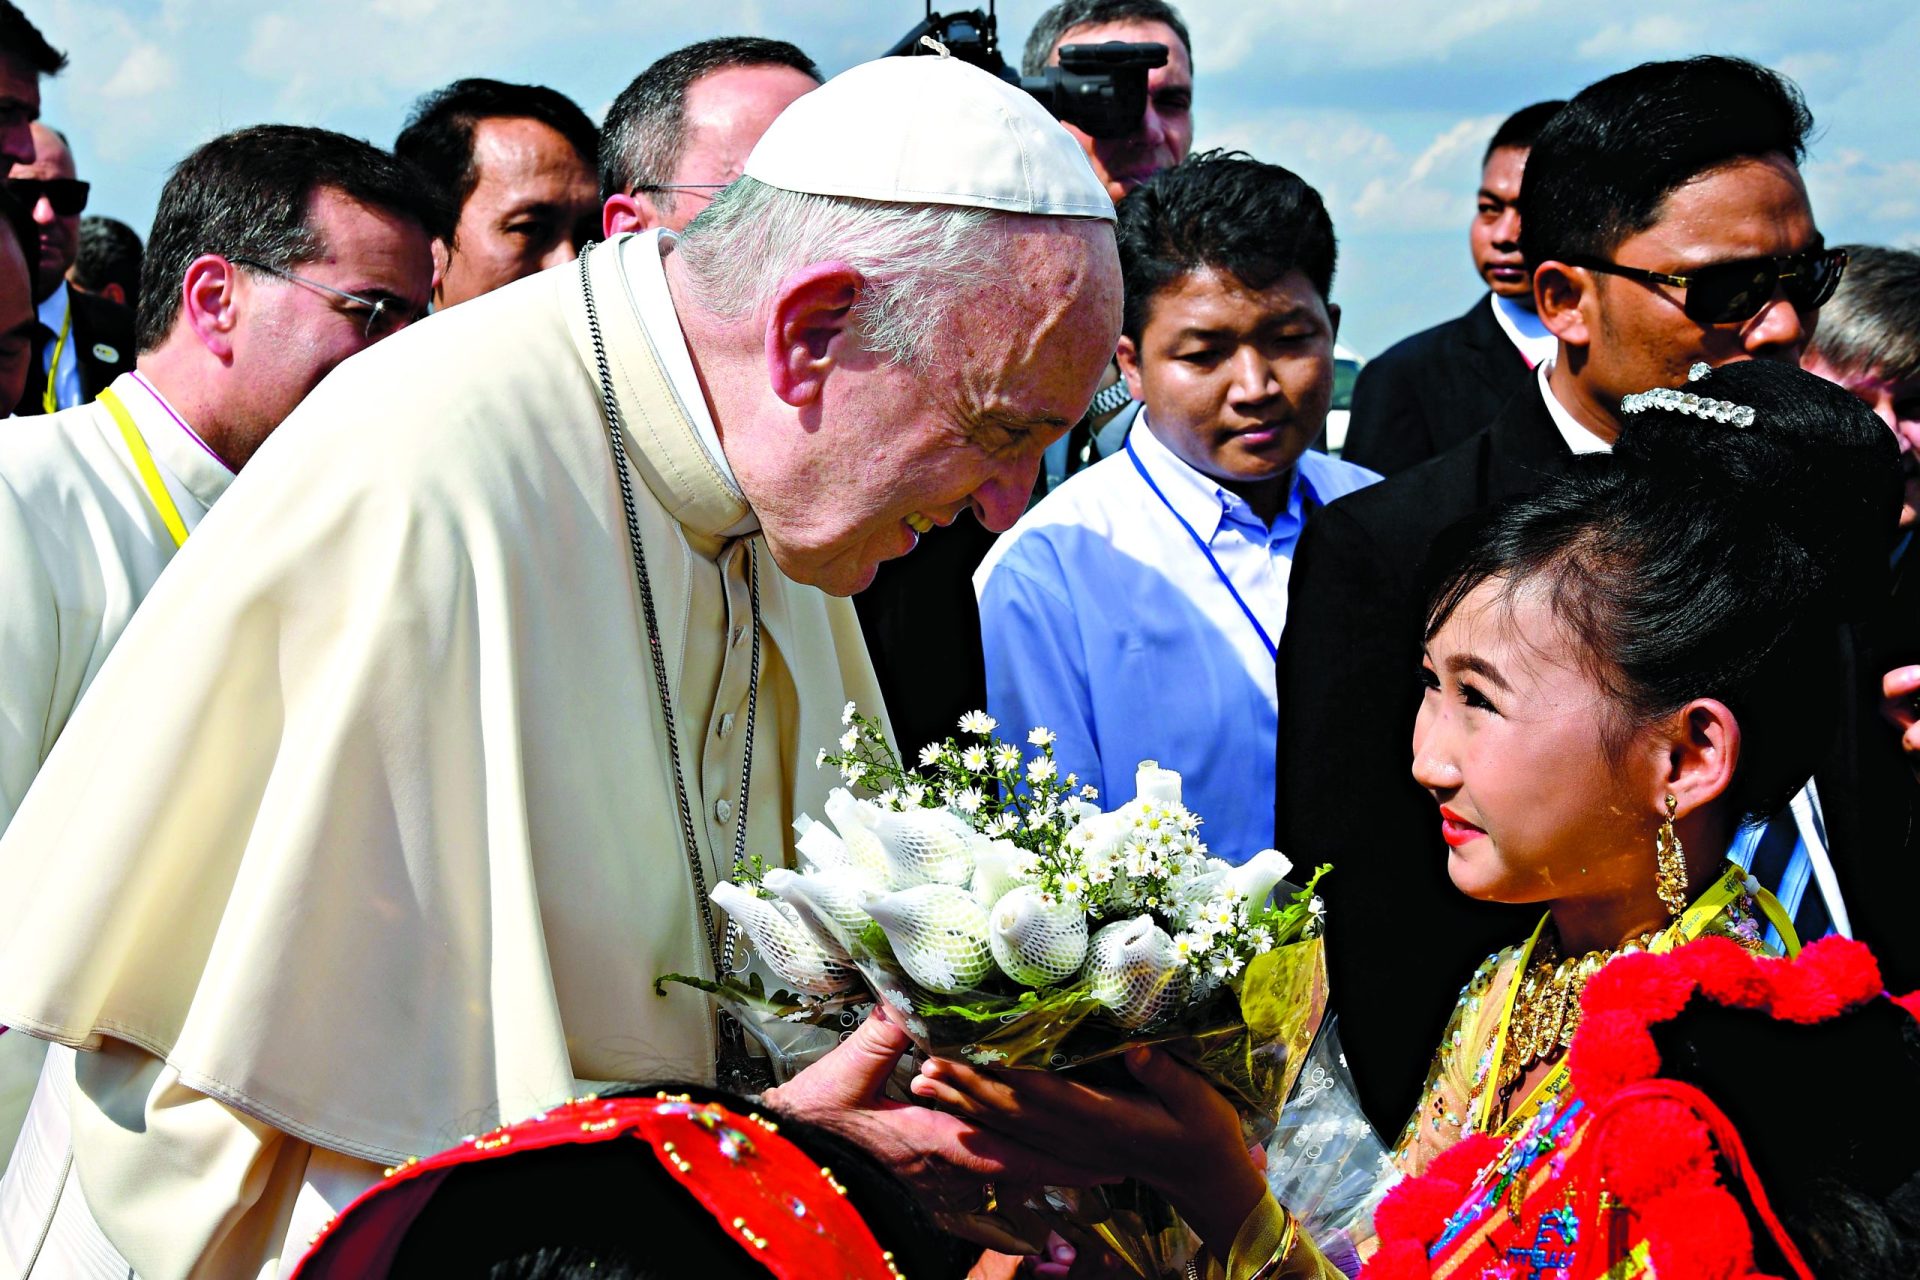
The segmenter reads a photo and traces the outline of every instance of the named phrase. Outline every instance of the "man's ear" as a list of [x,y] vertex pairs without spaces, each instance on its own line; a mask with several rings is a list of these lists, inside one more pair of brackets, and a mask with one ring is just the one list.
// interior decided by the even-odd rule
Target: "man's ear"
[[188,325],[202,344],[220,360],[230,360],[233,353],[233,334],[239,322],[237,292],[240,270],[226,259],[216,254],[203,254],[190,263],[183,276],[180,320]]
[[1537,312],[1544,326],[1560,340],[1572,347],[1586,347],[1592,342],[1587,306],[1599,284],[1596,274],[1587,269],[1549,260],[1539,265],[1534,271],[1533,284]]
[[783,402],[795,407],[818,402],[827,375],[846,360],[850,335],[850,311],[865,285],[864,276],[849,264],[835,261],[810,265],[783,278],[771,301],[765,333],[765,355],[770,386]]
[[430,296],[436,307],[440,305],[442,285],[450,263],[451,250],[447,242],[438,237],[433,237],[430,242],[430,251],[432,267]]
[[1137,401],[1145,400],[1138,347],[1130,336],[1123,334],[1118,341],[1115,354],[1115,359],[1127,387],[1130,398]]
[[126,305],[126,296],[124,287],[120,282],[110,281],[103,285],[99,292],[100,296],[119,305]]
[[616,235],[632,232],[643,232],[661,224],[661,217],[650,196],[638,193],[609,195],[603,206],[602,225],[604,238],[611,239]]
[[1675,796],[1678,816],[1683,816],[1721,797],[1730,785],[1738,762],[1742,730],[1729,707],[1715,699],[1695,699],[1677,713],[1666,736],[1662,776],[1658,780],[1658,796],[1650,798],[1655,812],[1664,814],[1664,797],[1669,794]]
[[1330,342],[1336,342],[1342,318],[1342,312],[1339,305],[1330,302],[1325,305],[1329,320],[1329,336]]

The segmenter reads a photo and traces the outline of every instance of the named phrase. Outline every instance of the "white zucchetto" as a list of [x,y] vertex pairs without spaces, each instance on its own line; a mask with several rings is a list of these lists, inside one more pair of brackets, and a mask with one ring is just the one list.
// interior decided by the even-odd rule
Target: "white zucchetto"
[[1116,219],[1113,203],[1076,140],[1028,94],[985,71],[945,54],[880,59],[853,67],[795,101],[772,124],[748,157],[743,175],[787,191],[899,203],[968,206],[1031,215]]

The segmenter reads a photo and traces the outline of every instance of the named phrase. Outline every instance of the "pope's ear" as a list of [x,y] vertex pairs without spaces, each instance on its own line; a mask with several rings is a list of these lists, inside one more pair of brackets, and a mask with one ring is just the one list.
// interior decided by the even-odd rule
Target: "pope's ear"
[[795,408],[818,401],[825,379],[847,354],[850,335],[850,312],[864,285],[862,273],[842,261],[812,264],[784,277],[770,302],[765,332],[765,355],[770,386],[780,399]]

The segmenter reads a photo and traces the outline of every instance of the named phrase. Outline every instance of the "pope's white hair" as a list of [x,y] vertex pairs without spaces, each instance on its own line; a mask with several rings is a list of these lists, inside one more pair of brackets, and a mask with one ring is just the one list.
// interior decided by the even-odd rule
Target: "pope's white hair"
[[992,224],[1007,215],[972,207],[891,203],[796,193],[743,177],[726,188],[682,233],[676,248],[700,292],[699,304],[717,317],[732,320],[758,313],[790,272],[812,263],[841,261],[859,271],[866,282],[852,308],[851,322],[862,347],[892,363],[920,366],[928,339],[963,293],[1004,281],[1008,275],[1006,244]]

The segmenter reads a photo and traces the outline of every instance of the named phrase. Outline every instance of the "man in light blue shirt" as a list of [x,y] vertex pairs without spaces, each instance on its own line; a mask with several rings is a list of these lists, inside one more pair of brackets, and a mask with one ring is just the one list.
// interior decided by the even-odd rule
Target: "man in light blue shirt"
[[1323,427],[1331,395],[1338,308],[1328,302],[1335,258],[1333,227],[1319,194],[1289,171],[1234,153],[1207,153],[1158,175],[1121,204],[1118,237],[1127,298],[1118,361],[1139,410],[1125,449],[1066,481],[1001,538],[976,574],[991,712],[1016,736],[1038,725],[1054,731],[1059,766],[1099,790],[1104,808],[1131,799],[1137,763],[1148,758],[1180,773],[1212,854],[1239,863],[1271,844],[1278,719],[1274,656],[1287,611],[1287,581],[1299,532],[1316,508],[1379,478],[1374,473],[1306,449]]

